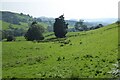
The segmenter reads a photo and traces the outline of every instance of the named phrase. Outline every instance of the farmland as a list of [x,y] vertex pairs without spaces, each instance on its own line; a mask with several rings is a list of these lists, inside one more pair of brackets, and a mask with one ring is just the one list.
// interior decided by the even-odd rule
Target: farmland
[[[68,33],[66,38],[62,38],[58,39],[53,35],[51,35],[45,38],[45,40],[37,42],[38,41],[27,41],[22,37],[17,37],[16,41],[12,42],[8,42],[4,41],[2,43],[2,50],[3,72],[3,78],[52,78],[111,78],[115,77],[112,73],[108,73],[113,70],[111,69],[116,67],[112,64],[114,64],[117,62],[118,58],[118,28],[117,24],[113,24],[97,29],[88,31],[78,32],[70,32]],[[47,33],[43,35],[48,35],[52,33]]]

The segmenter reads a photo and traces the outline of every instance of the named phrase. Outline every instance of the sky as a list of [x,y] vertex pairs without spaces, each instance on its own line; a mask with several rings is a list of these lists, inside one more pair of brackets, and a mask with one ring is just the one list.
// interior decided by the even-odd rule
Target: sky
[[103,18],[117,18],[118,16],[118,4],[119,0],[1,0],[2,9],[0,10],[4,11],[8,11],[20,13],[29,14],[34,17],[39,17],[43,16],[47,17],[51,17],[55,18],[60,16],[60,15],[64,14],[66,20],[67,19],[80,19],[84,18],[86,19]]

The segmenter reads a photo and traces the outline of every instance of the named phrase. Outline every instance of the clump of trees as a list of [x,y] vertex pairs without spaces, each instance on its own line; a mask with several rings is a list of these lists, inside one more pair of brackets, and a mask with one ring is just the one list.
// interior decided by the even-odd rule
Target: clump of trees
[[[33,21],[35,19],[33,17],[28,14],[28,15],[22,13],[18,14],[18,13],[7,12],[5,11],[1,11],[0,14],[2,14],[2,18],[1,16],[0,20],[2,20],[9,23],[18,25],[22,25],[21,24],[20,22],[24,22],[27,23],[25,22]],[[39,21],[40,21],[40,20],[39,19]]]
[[37,22],[35,21],[33,22],[32,23],[30,27],[26,33],[24,37],[25,37],[25,39],[29,41],[38,40],[43,40],[44,38],[45,37],[41,34],[45,31],[44,27],[40,26],[42,25],[37,24]]
[[17,18],[16,15],[14,13],[10,12],[2,12],[2,20],[10,23],[20,25],[19,20],[18,16]]
[[103,27],[103,25],[102,24],[98,24],[94,29],[97,29]]
[[79,21],[75,23],[75,29],[78,31],[84,31],[88,30],[87,25],[84,24],[84,20],[79,20]]
[[54,28],[53,27],[55,35],[57,38],[62,38],[67,37],[65,35],[67,34],[68,24],[69,23],[66,23],[64,19],[64,15],[59,16],[61,17],[55,19]]
[[98,24],[98,25],[90,27],[89,30],[92,30],[97,29],[105,26],[102,24]]

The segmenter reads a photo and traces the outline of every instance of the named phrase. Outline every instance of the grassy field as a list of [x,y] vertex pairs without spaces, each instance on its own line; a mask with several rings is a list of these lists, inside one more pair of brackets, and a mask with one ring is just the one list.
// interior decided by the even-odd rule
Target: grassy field
[[105,27],[98,29],[85,32],[70,32],[68,33],[66,38],[58,39],[56,39],[54,35],[52,35],[48,36],[46,35],[53,34],[51,33],[44,34],[48,37],[46,37],[44,41],[39,42],[33,41],[34,42],[29,41],[25,41],[24,37],[18,37],[16,41],[14,42],[3,42],[2,45],[3,54],[2,52],[3,70],[3,78],[13,78],[11,77],[20,78],[110,78],[115,77],[112,73],[108,73],[114,68],[116,67],[112,64],[115,64],[117,62],[118,54],[118,27],[116,24],[112,24]]
[[[12,28],[26,28],[24,29],[28,28],[28,24],[26,23],[22,23],[21,21],[21,25],[11,24]],[[2,25],[2,30],[4,30],[9,29],[10,23],[0,20],[0,22]]]
[[[28,23],[26,23],[20,22],[21,25],[11,24],[12,28],[22,28],[26,30],[30,27],[27,26],[29,26]],[[2,24],[2,30],[6,30],[9,29],[10,23],[0,20],[0,24]],[[41,24],[46,30],[48,25],[42,22],[39,22],[40,26]]]

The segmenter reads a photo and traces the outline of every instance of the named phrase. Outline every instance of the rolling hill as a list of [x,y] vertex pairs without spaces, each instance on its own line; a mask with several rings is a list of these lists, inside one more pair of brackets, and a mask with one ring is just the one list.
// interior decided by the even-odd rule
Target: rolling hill
[[[3,78],[115,78],[119,77],[118,74],[117,70],[118,67],[114,66],[120,60],[118,57],[118,29],[118,25],[114,23],[115,24],[108,25],[108,26],[93,30],[80,32],[70,32],[68,33],[66,38],[55,38],[55,36],[50,33],[45,34],[46,36],[45,40],[37,42],[38,41],[33,41],[33,42],[24,40],[24,37],[18,37],[16,41],[12,42],[2,42],[3,46],[2,49],[3,49],[2,53],[3,59],[2,67],[3,65]],[[113,74],[116,70],[117,74]]]
[[13,28],[21,28],[27,30],[32,22],[35,21],[39,21],[37,22],[43,26],[43,27],[47,28],[48,25],[40,20],[40,19],[35,18],[29,15],[30,14],[17,13],[5,11],[0,11],[0,14],[2,14],[2,18],[0,18],[0,23],[2,23],[2,29],[5,30],[9,29],[9,25],[10,26]]
[[[12,27],[15,28],[21,28],[26,30],[27,28],[28,30],[28,26],[34,21],[36,21],[40,24],[47,29],[48,26],[53,26],[55,20],[53,19],[55,18],[41,17],[36,18],[29,15],[30,14],[17,13],[6,11],[0,11],[0,14],[2,14],[2,17],[0,19],[0,24],[2,21],[3,24],[2,29],[5,30],[3,29],[7,29],[10,27],[8,26],[12,24]],[[85,20],[84,24],[85,24],[89,27],[95,26],[99,24],[107,25],[112,23],[118,20],[115,18],[104,18],[106,19],[102,18],[100,19],[83,19]],[[77,21],[78,20],[72,19],[68,20],[65,21],[69,24],[69,27],[67,28],[74,28],[74,26]]]

